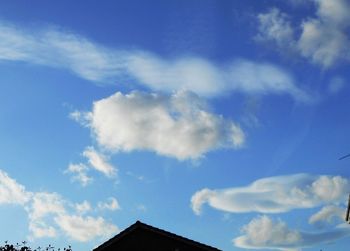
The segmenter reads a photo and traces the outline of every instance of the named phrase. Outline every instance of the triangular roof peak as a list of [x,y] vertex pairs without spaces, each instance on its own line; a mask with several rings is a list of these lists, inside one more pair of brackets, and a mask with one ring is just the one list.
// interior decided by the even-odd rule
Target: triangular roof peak
[[109,248],[111,246],[117,245],[116,244],[127,236],[131,235],[138,230],[142,230],[153,233],[161,237],[164,237],[180,243],[181,243],[195,247],[197,249],[212,251],[219,251],[221,250],[207,245],[187,238],[167,231],[160,229],[144,223],[138,220],[136,222],[125,229],[118,234],[107,241],[98,247],[93,250],[96,251],[102,251]]

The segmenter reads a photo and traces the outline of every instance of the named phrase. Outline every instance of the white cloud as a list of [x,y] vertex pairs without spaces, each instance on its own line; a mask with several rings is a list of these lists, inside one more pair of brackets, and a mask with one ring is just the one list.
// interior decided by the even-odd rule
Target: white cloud
[[[13,179],[7,175],[4,171],[0,170],[0,204],[8,203],[22,205],[28,214],[28,224],[30,233],[29,238],[32,240],[38,238],[48,237],[52,238],[58,236],[59,232],[58,229],[74,240],[85,242],[100,237],[109,237],[110,235],[119,231],[117,227],[100,216],[95,217],[89,216],[82,216],[82,214],[87,213],[91,208],[90,204],[87,200],[79,204],[73,204],[66,200],[60,195],[56,193],[44,192],[28,192],[23,185],[19,184]],[[114,209],[118,205],[116,199],[112,198],[109,204],[105,205],[110,209]]]
[[[68,168],[63,173],[73,174],[71,180],[78,182],[84,187],[92,183],[93,179],[92,177],[88,175],[88,170],[92,169],[96,170],[102,173],[106,176],[110,178],[116,177],[117,169],[113,165],[109,163],[109,157],[101,153],[96,151],[93,147],[90,146],[85,149],[82,154],[87,160],[88,166],[82,163],[76,164],[70,164]],[[74,112],[73,115],[76,120],[83,124],[86,123],[85,120],[81,119],[77,120],[80,112]]]
[[55,217],[55,221],[68,236],[73,239],[81,242],[85,242],[95,238],[107,238],[118,233],[119,229],[115,226],[107,222],[101,217],[96,218],[89,216],[86,217],[74,215],[60,215]]
[[277,249],[281,248],[282,250],[286,247],[291,246],[298,242],[300,242],[302,238],[300,233],[295,230],[290,230],[284,222],[280,221],[275,222],[270,218],[266,216],[262,216],[254,219],[242,228],[245,235],[239,237],[234,240],[235,245],[239,247],[250,248],[271,248],[276,247]]
[[49,214],[60,214],[65,213],[64,202],[60,195],[55,193],[40,192],[34,194],[30,206],[27,210],[28,210],[30,219],[34,220],[43,218]]
[[98,208],[102,210],[109,210],[113,211],[121,209],[120,208],[120,206],[116,198],[112,197],[111,196],[108,200],[108,202],[99,202],[98,204]]
[[311,208],[331,203],[341,203],[346,200],[346,196],[350,188],[350,184],[348,179],[338,176],[328,176],[324,175],[318,176],[314,176],[306,174],[295,174],[297,175],[279,176],[260,179],[245,187],[239,187],[217,190],[203,189],[197,192],[192,196],[191,203],[192,209],[196,214],[200,214],[203,204],[207,203],[212,207],[221,210],[234,213],[250,212],[273,213],[285,212],[299,208]]
[[107,176],[108,177],[115,177],[117,170],[114,166],[109,163],[108,162],[108,157],[98,152],[92,147],[88,147],[83,151],[83,156],[86,157],[91,167]]
[[[65,69],[70,71],[80,77],[92,81],[105,83],[122,82],[126,79],[135,81],[140,84],[157,91],[170,92],[181,90],[188,90],[200,95],[209,96],[219,95],[234,91],[250,94],[254,93],[265,94],[288,94],[300,102],[310,98],[306,93],[296,86],[290,75],[283,69],[271,64],[261,63],[245,60],[234,59],[224,64],[218,64],[199,57],[190,57],[184,56],[172,59],[159,57],[152,53],[141,51],[125,51],[118,49],[108,48],[93,42],[86,38],[71,32],[50,28],[39,31],[28,31],[4,22],[0,22],[0,60],[18,61]],[[283,37],[289,36],[286,31]]]
[[[328,68],[342,61],[350,61],[350,53],[348,49],[350,45],[350,39],[348,34],[348,30],[350,26],[350,19],[348,14],[350,10],[350,5],[348,1],[344,0],[309,0],[316,6],[316,12],[314,17],[305,19],[300,23],[300,27],[294,28],[289,20],[289,17],[275,8],[272,9],[266,13],[260,14],[258,16],[259,27],[258,40],[271,41],[280,49],[284,51],[292,49],[295,52],[308,59],[312,62],[326,68]],[[300,35],[296,36],[295,35],[298,28],[302,29]]]
[[155,90],[172,92],[170,91],[187,90],[205,96],[212,96],[224,93],[230,91],[252,94],[288,94],[297,100],[305,102],[310,101],[311,97],[296,86],[292,77],[283,69],[272,64],[264,63],[257,63],[250,61],[237,59],[226,65],[216,65],[210,62],[200,58],[182,58],[175,60],[166,60],[149,53],[140,53],[131,56],[128,64],[130,75]]
[[350,235],[350,228],[346,225],[340,225],[328,231],[320,232],[304,232],[297,230],[290,229],[282,220],[275,221],[267,216],[261,216],[252,220],[252,221],[242,228],[243,235],[238,237],[233,240],[234,245],[241,248],[252,249],[263,249],[286,250],[300,250],[305,247],[311,247],[323,243],[327,243]]
[[350,7],[348,0],[334,0],[330,1],[326,0],[314,0],[314,1],[317,5],[317,13],[320,18],[325,21],[342,26],[348,26],[350,21],[350,18],[348,14]]
[[49,66],[57,68],[64,68],[69,70],[81,77],[93,81],[106,81],[120,73],[120,60],[118,59],[119,53],[97,45],[85,38],[67,31],[60,31],[56,29],[51,29],[32,31],[26,31],[7,23],[2,22],[0,25],[0,59],[4,60],[19,61]]
[[221,116],[211,113],[205,102],[196,95],[186,92],[179,92],[170,96],[164,95],[135,92],[125,95],[119,92],[109,97],[95,102],[92,110],[87,117],[84,112],[81,116],[90,118],[88,122],[92,131],[100,145],[112,151],[122,151],[145,150],[153,151],[161,155],[175,157],[180,160],[189,159],[195,159],[200,157],[207,152],[213,149],[223,147],[227,147],[240,148],[244,143],[245,136],[239,125],[231,121],[226,120]]
[[58,235],[56,227],[55,227],[48,223],[50,218],[58,214],[66,214],[65,202],[59,194],[55,193],[40,192],[38,193],[34,193],[31,202],[26,205],[25,208],[28,214],[29,222],[29,229],[30,233],[29,238],[33,240],[34,239],[46,237],[50,237],[52,238]]
[[294,49],[295,44],[294,40],[295,32],[293,27],[287,15],[276,8],[272,8],[271,10],[266,13],[262,13],[258,15],[259,28],[258,26],[259,34],[255,37],[259,41],[275,42],[279,48],[285,49],[286,47],[290,49]]
[[92,208],[89,202],[85,200],[81,203],[77,203],[75,206],[77,213],[82,214],[86,213],[87,212],[92,210]]
[[31,193],[27,192],[24,186],[18,183],[13,178],[9,177],[7,173],[1,170],[0,171],[0,204],[25,204],[30,199],[31,195]]
[[53,238],[57,236],[57,230],[52,226],[48,226],[45,222],[41,221],[30,221],[29,224],[29,230],[31,234],[29,237],[30,240],[33,240],[39,238],[43,238],[47,237],[49,238]]
[[328,205],[324,207],[321,210],[314,214],[309,218],[309,223],[312,224],[321,224],[326,222],[327,223],[333,223],[331,222],[337,219],[344,220],[345,218],[345,208],[340,207],[333,205]]
[[321,20],[317,19],[313,19],[302,22],[302,33],[299,41],[298,42],[298,47],[302,56],[309,58],[312,62],[320,65],[327,68],[335,64],[339,61],[344,60],[350,60],[350,55],[348,50],[350,43],[349,39],[344,31],[341,29],[332,25],[325,23]]
[[101,237],[108,237],[112,234],[117,232],[118,228],[101,217],[84,216],[82,215],[91,210],[90,202],[86,201],[72,205],[73,204],[65,200],[58,194],[53,193],[42,192],[34,194],[32,202],[25,206],[29,216],[29,229],[31,232],[30,238],[32,239],[46,237],[54,237],[58,235],[58,229],[72,239],[82,242],[90,241],[90,240]]
[[63,172],[73,174],[72,179],[72,181],[76,181],[80,183],[84,187],[92,183],[93,179],[93,178],[88,176],[87,174],[88,168],[87,166],[81,163],[77,164],[70,164],[68,168]]

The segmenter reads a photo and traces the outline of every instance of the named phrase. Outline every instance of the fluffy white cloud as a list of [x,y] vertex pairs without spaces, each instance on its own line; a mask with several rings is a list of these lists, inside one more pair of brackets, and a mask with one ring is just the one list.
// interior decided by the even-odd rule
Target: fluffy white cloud
[[[59,233],[58,229],[74,240],[81,241],[88,241],[100,237],[109,237],[110,235],[119,231],[117,227],[103,219],[102,217],[82,216],[82,214],[90,211],[91,207],[89,202],[85,201],[79,204],[73,204],[66,200],[60,195],[56,193],[44,192],[28,192],[23,185],[19,184],[6,173],[0,169],[0,204],[5,203],[18,204],[22,206],[28,214],[29,223],[30,239],[49,237],[56,237]],[[109,209],[115,209],[119,206],[115,198],[111,198],[104,206]]]
[[350,54],[348,50],[350,43],[349,39],[346,33],[341,29],[335,26],[325,23],[321,20],[317,19],[312,19],[303,22],[302,27],[303,32],[302,33],[299,41],[298,42],[298,47],[302,56],[311,59],[312,62],[319,64],[326,68],[332,66],[340,60],[350,60]]
[[350,235],[350,227],[347,225],[340,225],[328,231],[320,232],[306,232],[290,229],[287,224],[280,220],[276,221],[273,220],[267,216],[262,216],[252,220],[252,221],[242,228],[243,235],[238,237],[233,240],[234,245],[241,248],[254,249],[264,249],[287,250],[300,250],[305,247],[311,247],[318,244],[330,242]]
[[346,201],[346,196],[350,188],[350,184],[348,179],[338,176],[316,176],[305,174],[295,174],[297,175],[279,176],[260,179],[245,187],[239,187],[217,190],[203,189],[197,192],[192,196],[191,203],[192,209],[196,214],[200,214],[203,204],[207,203],[212,207],[221,210],[234,213],[247,212],[276,213],[285,212],[299,208],[311,208],[331,203],[340,203]]
[[350,26],[350,19],[348,14],[350,10],[350,5],[348,1],[344,0],[309,0],[316,5],[315,17],[304,19],[300,24],[301,33],[297,38],[295,35],[297,29],[292,26],[287,15],[274,8],[266,13],[258,15],[259,28],[259,32],[257,36],[259,40],[272,41],[282,50],[291,49],[312,62],[327,68],[334,65],[340,61],[346,60],[350,61],[350,53],[348,49],[350,45],[350,40],[348,30]]
[[274,247],[284,249],[284,247],[295,245],[295,243],[300,242],[302,238],[300,233],[298,231],[289,229],[287,225],[284,222],[280,221],[275,222],[270,218],[266,216],[262,216],[254,219],[242,228],[244,235],[234,239],[234,244],[239,247],[250,248],[270,248]]
[[211,113],[205,102],[196,95],[186,92],[179,92],[170,96],[164,95],[135,92],[125,95],[119,92],[109,97],[95,102],[92,111],[88,113],[81,113],[81,117],[88,118],[88,123],[99,144],[105,148],[114,151],[122,151],[145,150],[153,151],[161,155],[175,157],[181,160],[198,158],[210,150],[221,147],[231,147],[236,148],[240,147],[244,144],[245,136],[241,128],[236,123],[226,120],[221,116]]
[[60,195],[55,193],[40,192],[34,194],[30,205],[27,210],[28,210],[30,219],[34,220],[43,218],[49,214],[60,214],[65,213],[64,202]]
[[121,209],[120,208],[120,206],[116,198],[112,197],[110,197],[107,202],[99,202],[98,204],[98,208],[102,210],[109,210],[113,211]]
[[27,192],[24,186],[18,183],[13,178],[9,177],[7,173],[1,170],[0,171],[0,204],[25,204],[30,199],[31,195],[31,193]]
[[85,217],[76,215],[60,215],[55,218],[56,224],[71,238],[81,242],[85,242],[98,237],[107,238],[118,233],[119,229],[114,225],[105,221],[102,217],[96,217],[96,218],[89,216]]
[[309,218],[309,223],[312,224],[321,224],[325,222],[327,223],[331,223],[332,221],[337,219],[344,220],[345,218],[345,208],[343,208],[333,205],[328,205],[324,207],[321,210],[314,214]]
[[76,181],[80,183],[84,187],[92,183],[93,179],[92,177],[88,176],[87,172],[89,168],[85,165],[81,163],[77,164],[70,164],[68,168],[64,171],[64,173],[68,173],[73,175],[71,179],[72,181]]
[[91,210],[90,203],[86,201],[73,205],[69,202],[63,199],[59,194],[53,193],[42,192],[40,193],[35,193],[31,202],[26,207],[29,217],[29,229],[31,233],[30,238],[54,237],[58,235],[58,229],[72,239],[83,242],[89,241],[96,238],[103,237],[109,237],[119,231],[117,227],[111,223],[105,221],[102,217],[85,216],[81,215],[84,214]]
[[115,167],[109,163],[108,162],[108,157],[98,152],[92,147],[88,147],[83,151],[83,156],[86,157],[91,167],[100,172],[101,172],[108,177],[115,177],[116,173],[117,172]]
[[[234,59],[222,65],[197,57],[179,57],[175,59],[163,58],[148,52],[138,51],[124,51],[102,46],[74,33],[50,28],[39,31],[26,31],[7,23],[0,22],[0,60],[20,61],[69,70],[78,76],[87,80],[108,83],[132,79],[138,83],[154,90],[169,92],[181,90],[188,90],[204,96],[210,96],[222,94],[232,91],[247,93],[273,94],[288,94],[294,98],[303,101],[310,98],[306,93],[296,86],[292,78],[285,70],[272,64],[260,63],[244,60]],[[286,31],[283,37],[289,36]]]

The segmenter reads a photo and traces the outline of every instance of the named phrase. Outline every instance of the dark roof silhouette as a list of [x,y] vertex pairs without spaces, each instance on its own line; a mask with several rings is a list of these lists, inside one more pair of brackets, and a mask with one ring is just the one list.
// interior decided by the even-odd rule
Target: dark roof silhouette
[[138,221],[115,236],[98,247],[93,250],[96,251],[140,251],[144,250],[145,251],[220,251],[220,249],[215,248],[189,239],[152,226],[146,224]]

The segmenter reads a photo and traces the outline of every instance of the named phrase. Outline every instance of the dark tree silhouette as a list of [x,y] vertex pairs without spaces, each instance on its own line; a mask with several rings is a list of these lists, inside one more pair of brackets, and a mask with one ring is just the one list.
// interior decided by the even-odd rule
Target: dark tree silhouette
[[49,245],[46,247],[42,247],[32,248],[26,244],[28,243],[24,241],[23,242],[14,244],[9,244],[6,240],[4,246],[0,246],[0,251],[62,251],[72,251],[71,245],[66,248],[62,249],[58,248],[56,250],[53,246]]

